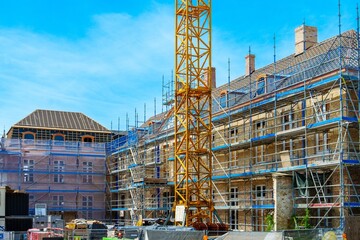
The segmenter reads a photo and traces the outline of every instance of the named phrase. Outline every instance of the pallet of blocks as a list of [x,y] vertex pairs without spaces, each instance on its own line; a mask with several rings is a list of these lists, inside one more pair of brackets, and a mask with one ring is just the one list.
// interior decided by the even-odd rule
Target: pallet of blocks
[[105,224],[101,222],[96,220],[75,219],[70,222],[67,223],[65,227],[65,235],[66,239],[82,240],[83,239],[102,239],[103,237],[107,237],[108,232],[107,228]]

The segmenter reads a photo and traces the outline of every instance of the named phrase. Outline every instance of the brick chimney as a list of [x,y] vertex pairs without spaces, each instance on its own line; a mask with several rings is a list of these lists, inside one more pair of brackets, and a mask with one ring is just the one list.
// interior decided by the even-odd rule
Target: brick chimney
[[217,68],[213,67],[212,68],[211,74],[212,74],[211,78],[212,88],[215,89],[216,87],[216,69]]
[[302,53],[306,50],[313,46],[317,43],[317,27],[307,26],[303,24],[295,29],[295,55],[298,55]]
[[255,70],[255,55],[253,54],[248,54],[245,58],[245,76],[247,76]]
[[[216,87],[216,69],[217,68],[213,67],[211,69],[211,82],[208,83],[212,85],[211,86],[214,90]],[[205,74],[205,80],[208,81],[208,75],[210,74]]]

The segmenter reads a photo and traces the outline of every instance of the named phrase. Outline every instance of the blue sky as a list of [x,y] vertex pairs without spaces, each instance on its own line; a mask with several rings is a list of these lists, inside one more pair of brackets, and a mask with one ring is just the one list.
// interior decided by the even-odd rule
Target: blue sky
[[[156,112],[161,113],[162,75],[168,81],[171,77],[171,72],[174,67],[174,0],[4,0],[0,0],[0,127],[6,130],[36,109],[44,109],[82,112],[108,128],[117,129],[120,117],[120,128],[125,129],[125,115],[129,113],[130,125],[134,125],[134,113],[136,107],[140,120],[144,120],[144,104],[146,104],[146,118],[154,114],[154,97],[157,103]],[[227,61],[231,60],[231,80],[244,74],[244,58],[250,46],[256,57],[256,68],[261,67],[273,62],[273,36],[276,35],[277,60],[294,52],[294,29],[305,21],[309,25],[318,27],[319,42],[338,33],[338,0],[269,1],[261,0],[212,0],[213,8],[213,64],[217,71],[217,85],[227,83]],[[342,30],[356,29],[356,0],[343,0],[341,4]]]

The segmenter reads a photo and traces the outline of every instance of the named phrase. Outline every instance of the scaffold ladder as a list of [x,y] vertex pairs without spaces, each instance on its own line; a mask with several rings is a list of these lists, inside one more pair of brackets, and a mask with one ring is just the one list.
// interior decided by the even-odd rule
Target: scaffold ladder
[[311,170],[310,172],[314,185],[314,187],[316,191],[318,197],[319,203],[325,203],[327,202],[325,194],[323,189],[324,187],[324,186],[321,181],[320,177],[317,171],[316,170],[314,171]]

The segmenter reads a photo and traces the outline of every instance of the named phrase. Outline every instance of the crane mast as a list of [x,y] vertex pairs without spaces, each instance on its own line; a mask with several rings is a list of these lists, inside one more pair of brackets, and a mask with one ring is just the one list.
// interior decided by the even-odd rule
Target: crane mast
[[212,214],[214,210],[212,198],[212,154],[211,150],[212,140],[212,127],[211,123],[212,111],[211,93],[212,87],[211,48],[211,0],[175,0],[176,4],[175,35],[175,86],[174,127],[175,141],[174,182],[175,198],[174,202],[175,220],[179,220],[179,215],[182,220],[183,225],[190,226],[197,222],[212,222]]

